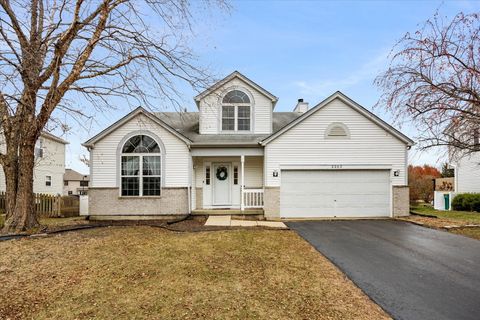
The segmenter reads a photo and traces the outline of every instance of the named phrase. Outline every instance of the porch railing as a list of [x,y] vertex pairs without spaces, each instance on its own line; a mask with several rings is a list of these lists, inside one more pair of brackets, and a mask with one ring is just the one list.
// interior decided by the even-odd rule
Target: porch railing
[[245,189],[243,190],[244,196],[243,195],[244,204],[244,208],[263,208],[264,204],[264,190],[262,189]]

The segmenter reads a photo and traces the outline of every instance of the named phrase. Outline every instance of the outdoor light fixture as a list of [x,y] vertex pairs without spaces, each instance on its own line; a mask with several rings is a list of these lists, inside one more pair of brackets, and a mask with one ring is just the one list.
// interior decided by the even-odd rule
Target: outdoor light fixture
[[275,170],[273,172],[273,177],[278,177],[278,172],[279,171]]
[[394,172],[394,176],[397,177],[400,175],[400,170],[395,170]]

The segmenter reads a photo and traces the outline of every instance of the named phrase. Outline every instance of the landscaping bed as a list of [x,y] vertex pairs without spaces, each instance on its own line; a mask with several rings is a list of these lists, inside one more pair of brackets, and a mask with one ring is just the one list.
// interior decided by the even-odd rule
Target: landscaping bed
[[51,237],[0,242],[0,296],[5,297],[0,306],[0,319],[109,319],[249,319],[385,319],[389,317],[328,260],[292,231],[252,230],[240,230],[209,232],[173,232],[160,228],[143,226],[139,227],[107,227],[59,234]]
[[403,217],[398,219],[423,225],[429,227],[446,230],[456,234],[460,234],[477,239],[480,239],[480,213],[463,211],[441,211],[433,209],[433,207],[426,205],[416,206],[411,208],[411,215],[407,217]]

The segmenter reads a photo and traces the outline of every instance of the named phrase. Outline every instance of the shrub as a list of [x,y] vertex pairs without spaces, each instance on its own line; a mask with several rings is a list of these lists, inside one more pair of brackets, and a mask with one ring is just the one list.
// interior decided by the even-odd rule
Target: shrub
[[465,194],[460,194],[456,195],[452,201],[452,207],[454,210],[461,211],[475,211],[480,212],[480,194],[478,193],[463,193]]

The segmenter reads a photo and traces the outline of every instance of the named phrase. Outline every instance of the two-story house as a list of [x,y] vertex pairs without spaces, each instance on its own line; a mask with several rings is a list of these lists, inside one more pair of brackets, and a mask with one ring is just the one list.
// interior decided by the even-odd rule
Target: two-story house
[[[63,176],[65,172],[65,147],[68,143],[68,142],[54,135],[47,132],[42,132],[36,143],[35,150],[35,159],[33,189],[34,193],[48,194],[53,195],[61,195],[63,192]],[[5,176],[2,168],[0,171],[0,191],[6,191]],[[0,135],[0,151],[6,150],[6,146],[3,140],[3,135]]]
[[89,175],[85,175],[76,171],[72,169],[66,169],[63,178],[64,183],[63,192],[63,196],[76,195],[74,196],[83,195],[87,195],[88,191],[89,181]]
[[199,112],[171,112],[151,113],[139,107],[83,144],[90,152],[89,214],[93,217],[157,218],[161,215],[180,215],[193,212],[214,213],[221,209],[233,214],[262,213],[268,219],[292,218],[373,217],[388,217],[408,214],[408,184],[407,177],[408,151],[413,141],[343,94],[338,91],[309,110],[307,103],[300,99],[292,112],[274,112],[278,98],[239,72],[234,72],[194,98]]

